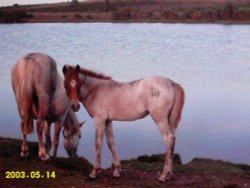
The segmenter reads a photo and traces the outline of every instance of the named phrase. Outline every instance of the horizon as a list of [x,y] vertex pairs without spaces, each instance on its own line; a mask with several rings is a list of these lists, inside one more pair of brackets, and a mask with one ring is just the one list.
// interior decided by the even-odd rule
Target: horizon
[[[0,7],[9,6],[13,6],[14,4],[23,5],[28,5],[43,4],[58,3],[69,2],[73,0],[0,0]],[[215,2],[223,2],[230,1],[239,3],[242,2],[250,2],[250,0],[195,0],[198,2],[206,1]],[[193,0],[171,0],[168,2],[172,1],[172,2],[176,1],[180,2],[183,1],[187,2],[188,1],[195,1]],[[89,1],[87,0],[77,0],[80,1]]]
[[70,2],[72,0],[0,0],[0,7],[9,6],[13,6],[14,4],[23,5],[32,5],[39,4],[54,3],[66,2]]

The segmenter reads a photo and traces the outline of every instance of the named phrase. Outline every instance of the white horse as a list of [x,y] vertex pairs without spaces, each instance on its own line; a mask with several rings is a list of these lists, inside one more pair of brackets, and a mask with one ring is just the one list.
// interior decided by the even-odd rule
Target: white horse
[[116,151],[112,128],[112,120],[125,121],[129,121],[142,118],[149,114],[158,126],[161,133],[167,149],[164,168],[159,180],[164,182],[173,175],[173,156],[175,141],[175,133],[180,119],[184,101],[184,91],[180,85],[164,77],[156,76],[142,79],[131,82],[125,83],[118,82],[113,80],[109,77],[80,67],[79,65],[75,66],[65,65],[63,68],[64,78],[65,76],[64,84],[67,94],[71,100],[72,108],[74,111],[78,111],[80,107],[79,102],[80,100],[90,115],[94,120],[96,131],[96,158],[93,169],[89,176],[92,178],[96,178],[100,171],[101,165],[101,151],[103,140],[103,134],[105,133],[108,145],[113,157],[114,171],[113,175],[116,177],[120,176],[120,161]]
[[[21,150],[21,156],[27,156],[28,154],[26,135],[33,132],[33,119],[36,119],[38,139],[39,143],[39,155],[42,160],[46,160],[50,157],[49,152],[51,148],[50,127],[51,123],[55,122],[55,127],[53,145],[53,156],[56,157],[58,148],[60,131],[62,126],[64,127],[64,146],[70,157],[71,156],[76,156],[77,149],[80,136],[80,124],[75,114],[70,107],[70,102],[65,92],[62,81],[58,73],[55,60],[45,54],[33,53],[25,56],[19,60],[12,68],[12,85],[16,100],[19,114],[21,118],[21,128],[23,136],[23,140]],[[45,147],[43,140],[43,128],[45,129],[46,141]]]

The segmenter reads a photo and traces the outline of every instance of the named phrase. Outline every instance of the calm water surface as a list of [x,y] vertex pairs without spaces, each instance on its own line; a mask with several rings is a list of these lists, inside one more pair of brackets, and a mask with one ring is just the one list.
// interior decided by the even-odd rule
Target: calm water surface
[[[250,164],[250,52],[250,25],[174,24],[133,24],[88,23],[84,24],[28,24],[0,25],[0,137],[21,138],[20,121],[11,87],[10,76],[11,68],[18,58],[30,52],[36,51],[46,53],[54,57],[57,61],[60,72],[63,64],[79,64],[88,68],[96,70],[112,76],[114,80],[127,81],[153,75],[160,75],[168,77],[182,85],[186,92],[186,100],[182,119],[177,132],[176,152],[180,154],[185,163],[196,157],[203,157],[227,160],[238,163],[245,163]],[[163,153],[165,149],[163,142],[157,127],[150,117],[141,120],[130,122],[114,122],[114,130],[117,148],[121,159],[129,159],[145,154]],[[94,128],[92,120],[83,108],[78,114],[80,120],[88,121],[83,130],[78,153],[93,163],[95,154],[94,145]],[[111,156],[105,143],[103,150],[103,163],[105,168],[111,164]],[[59,150],[59,156],[66,156],[66,153],[61,143]],[[28,140],[37,141],[36,135],[32,134]]]

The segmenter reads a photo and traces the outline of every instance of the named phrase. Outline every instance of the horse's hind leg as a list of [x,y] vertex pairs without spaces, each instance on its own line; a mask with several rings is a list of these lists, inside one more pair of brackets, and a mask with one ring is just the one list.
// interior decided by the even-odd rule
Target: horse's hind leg
[[46,120],[45,124],[45,128],[44,126],[45,133],[46,143],[45,142],[46,153],[49,154],[51,149],[51,140],[50,129],[50,125]]
[[53,157],[57,157],[57,153],[59,142],[60,133],[62,126],[61,122],[55,122],[54,134],[53,145]]
[[37,131],[39,146],[39,155],[41,159],[42,160],[44,161],[49,159],[50,157],[46,152],[43,140],[43,130],[45,126],[45,121],[47,114],[48,116],[49,102],[49,97],[47,93],[39,90],[36,91],[36,92],[38,96],[39,110],[37,120]]
[[159,178],[160,181],[165,182],[167,178],[168,180],[173,174],[173,158],[175,142],[175,130],[171,129],[167,118],[160,119],[162,118],[157,119],[153,117],[158,126],[162,136],[165,144],[166,144],[166,151],[165,162],[162,174],[161,175]]
[[106,139],[108,146],[112,154],[113,160],[114,169],[113,176],[118,178],[119,176],[120,178],[120,174],[121,166],[120,161],[116,150],[115,147],[115,142],[113,132],[112,125],[112,121],[108,121],[106,125],[105,131]]
[[26,115],[27,116],[23,116],[21,122],[21,128],[23,135],[23,139],[22,143],[20,156],[23,157],[25,157],[29,155],[27,143],[27,134],[31,133],[33,130],[33,119]]
[[38,120],[37,123],[37,133],[38,137],[39,149],[39,155],[41,159],[41,160],[45,161],[49,159],[50,157],[46,152],[43,140],[43,133],[44,123],[46,122]]
[[29,155],[27,143],[27,135],[25,134],[23,134],[23,139],[22,143],[21,152],[20,156],[23,157],[25,157]]

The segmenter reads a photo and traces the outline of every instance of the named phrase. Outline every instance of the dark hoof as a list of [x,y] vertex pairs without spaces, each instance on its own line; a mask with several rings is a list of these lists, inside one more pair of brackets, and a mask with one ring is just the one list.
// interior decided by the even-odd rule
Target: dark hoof
[[159,177],[158,180],[163,183],[173,180],[173,176],[174,178],[173,174],[168,173],[166,177],[164,179],[164,176]]
[[122,177],[120,176],[112,176],[113,179],[120,179]]
[[25,157],[29,156],[29,153],[26,149],[25,151],[22,151],[20,155],[21,157]]
[[88,181],[95,181],[99,178],[98,177],[94,177],[96,178],[89,176],[88,177]]
[[162,179],[158,178],[158,181],[161,183],[165,183],[166,181],[166,179]]
[[47,153],[42,153],[40,156],[41,160],[43,161],[47,161],[51,158],[50,157]]
[[171,175],[169,172],[166,178],[166,181],[170,181],[174,179],[174,177],[173,172]]

